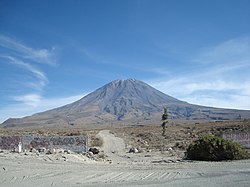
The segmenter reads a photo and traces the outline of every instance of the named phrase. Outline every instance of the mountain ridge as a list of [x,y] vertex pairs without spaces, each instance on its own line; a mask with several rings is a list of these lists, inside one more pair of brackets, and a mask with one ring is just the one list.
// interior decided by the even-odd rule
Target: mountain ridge
[[67,105],[43,112],[22,118],[12,119],[7,120],[1,125],[4,127],[34,127],[41,126],[45,127],[60,126],[78,126],[122,124],[126,125],[136,124],[159,123],[161,119],[161,114],[164,107],[168,107],[169,118],[173,120],[235,120],[241,118],[250,118],[250,111],[229,109],[223,109],[190,104],[165,94],[143,82],[135,79],[129,79],[125,80],[115,80],[95,90],[79,100]]

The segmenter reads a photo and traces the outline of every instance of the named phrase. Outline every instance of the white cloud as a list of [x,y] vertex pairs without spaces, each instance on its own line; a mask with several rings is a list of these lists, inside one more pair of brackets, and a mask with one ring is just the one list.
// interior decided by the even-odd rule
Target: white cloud
[[198,54],[194,55],[194,57],[191,61],[195,63],[186,68],[190,73],[175,74],[171,73],[172,77],[162,78],[147,81],[154,87],[166,93],[185,101],[196,104],[227,108],[250,109],[250,79],[249,75],[250,69],[250,39],[246,37],[247,38],[238,38],[224,42],[215,46],[204,49]]
[[23,90],[25,90],[26,89],[21,86],[25,85],[25,86],[36,90],[37,91],[42,91],[44,87],[48,84],[49,80],[44,72],[34,65],[34,63],[41,63],[51,65],[55,65],[55,49],[50,50],[46,49],[35,49],[25,45],[12,38],[0,34],[0,47],[2,47],[0,57],[8,60],[8,62],[24,69],[30,74],[31,74],[32,79],[27,79],[29,80],[28,82],[25,78],[29,74],[23,74],[23,79],[18,80],[19,84],[21,81],[21,84],[15,86]]
[[81,98],[87,94],[80,95],[76,95],[67,97],[55,98],[43,98],[41,95],[37,94],[29,94],[27,95],[17,96],[14,98],[18,103],[10,105],[0,108],[0,123],[8,119],[9,118],[13,118],[22,117],[30,115],[52,109],[69,104],[80,99]]
[[177,98],[188,102],[194,104],[226,108],[230,108],[245,109],[250,110],[250,81],[240,82],[241,81],[229,82],[225,80],[210,81],[209,78],[206,82],[204,79],[200,80],[198,79],[194,79],[191,77],[186,77],[174,80],[153,80],[149,81],[149,84],[165,93]]
[[[1,62],[6,62],[15,66],[15,68],[21,68],[26,71],[12,71],[20,73],[18,77],[21,79],[12,81],[16,84],[11,86],[15,88],[12,93],[8,96],[14,104],[10,104],[7,106],[0,108],[0,121],[5,120],[10,117],[20,117],[45,110],[62,105],[75,99],[75,97],[64,98],[54,99],[45,99],[41,96],[43,92],[45,87],[49,82],[49,81],[45,73],[41,68],[45,65],[56,65],[56,52],[55,48],[49,49],[36,49],[28,46],[20,42],[13,38],[8,37],[0,34],[0,58],[5,60]],[[17,95],[16,89],[21,91],[24,95]],[[11,80],[11,75],[8,80]],[[12,70],[13,66],[9,69]],[[40,65],[40,68],[36,67]]]
[[250,38],[248,37],[240,37],[223,42],[217,45],[212,47],[208,47],[201,50],[200,54],[199,54],[192,60],[195,62],[206,64],[217,64],[215,63],[224,64],[232,64],[230,65],[237,64],[248,64],[249,66],[250,56],[250,52],[249,54],[250,48]]
[[33,76],[37,79],[36,82],[31,82],[25,84],[28,85],[36,89],[40,90],[48,83],[48,79],[45,74],[45,73],[40,70],[32,65],[28,63],[23,62],[23,61],[10,56],[1,56],[9,60],[9,62],[22,68],[26,70],[27,71],[31,72]]
[[42,63],[51,64],[49,65],[54,65],[56,61],[55,48],[50,49],[52,50],[44,49],[34,49],[23,44],[13,39],[3,35],[0,35],[0,46],[2,46],[2,47],[10,50],[13,52],[15,52],[18,57],[26,59],[29,59],[35,62]]
[[26,105],[34,107],[40,106],[39,105],[41,102],[42,97],[40,95],[36,94],[27,94],[29,95],[15,96],[13,99],[16,101],[21,102]]

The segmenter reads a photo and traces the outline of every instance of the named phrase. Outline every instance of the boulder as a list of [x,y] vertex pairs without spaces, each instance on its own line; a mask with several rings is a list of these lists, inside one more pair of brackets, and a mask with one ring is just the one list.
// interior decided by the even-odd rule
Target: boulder
[[54,149],[50,149],[48,150],[47,150],[46,154],[55,154],[56,152],[56,150]]
[[133,147],[131,149],[130,147],[129,153],[138,153],[139,151],[137,148]]
[[89,152],[92,152],[93,154],[97,154],[101,151],[99,149],[95,148],[89,148]]
[[166,151],[172,152],[174,150],[170,147],[166,149],[168,150]]
[[39,148],[38,151],[39,153],[43,153],[46,152],[46,148],[42,147],[44,148]]
[[70,154],[73,153],[69,150],[64,150],[64,153]]

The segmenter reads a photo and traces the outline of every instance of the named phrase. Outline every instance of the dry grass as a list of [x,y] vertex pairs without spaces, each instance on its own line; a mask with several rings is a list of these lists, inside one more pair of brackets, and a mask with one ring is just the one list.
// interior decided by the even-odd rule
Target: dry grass
[[156,151],[168,149],[170,147],[176,150],[185,151],[190,143],[202,136],[209,134],[221,135],[223,133],[229,131],[250,131],[250,120],[235,121],[213,122],[200,123],[188,124],[181,124],[171,123],[171,125],[168,125],[166,129],[166,133],[164,137],[162,135],[162,128],[160,125],[148,126],[129,127],[113,129],[112,130],[117,136],[121,137],[125,140],[126,144],[136,147],[140,149]]
[[89,140],[89,145],[92,147],[101,147],[103,144],[103,140],[100,136],[96,135],[92,135]]
[[21,129],[9,128],[0,128],[0,135],[33,135],[52,136],[72,136],[89,135],[96,134],[96,131],[94,130],[86,130],[83,128],[36,128],[38,129],[32,128],[25,128]]
[[[241,121],[234,121],[212,122],[195,122],[191,123],[181,122],[178,123],[174,122],[169,123],[166,129],[166,133],[164,137],[162,135],[162,128],[160,123],[154,125],[136,126],[124,127],[118,126],[106,128],[104,129],[108,129],[117,136],[123,138],[127,145],[136,147],[140,149],[155,151],[157,151],[171,147],[184,152],[189,144],[200,137],[209,134],[221,135],[223,133],[229,131],[250,131],[250,120],[243,120]],[[88,135],[89,139],[89,145],[95,147],[93,146],[101,147],[104,141],[99,137],[97,135],[101,128],[91,129],[89,126],[88,129],[84,128],[45,128],[33,129],[35,128],[27,129],[10,129],[0,128],[0,135],[26,135],[31,134],[35,135],[52,136],[61,136],[84,135]]]

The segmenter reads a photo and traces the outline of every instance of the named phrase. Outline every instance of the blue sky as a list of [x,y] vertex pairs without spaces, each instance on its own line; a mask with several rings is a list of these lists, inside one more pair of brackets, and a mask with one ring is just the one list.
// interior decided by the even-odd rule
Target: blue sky
[[171,96],[196,104],[211,106],[242,109],[250,109],[250,0],[244,0],[121,0],[25,0],[21,1],[9,0],[0,0],[0,7],[0,123],[10,117],[21,117],[63,105],[74,101],[115,79],[135,78],[143,81]]

